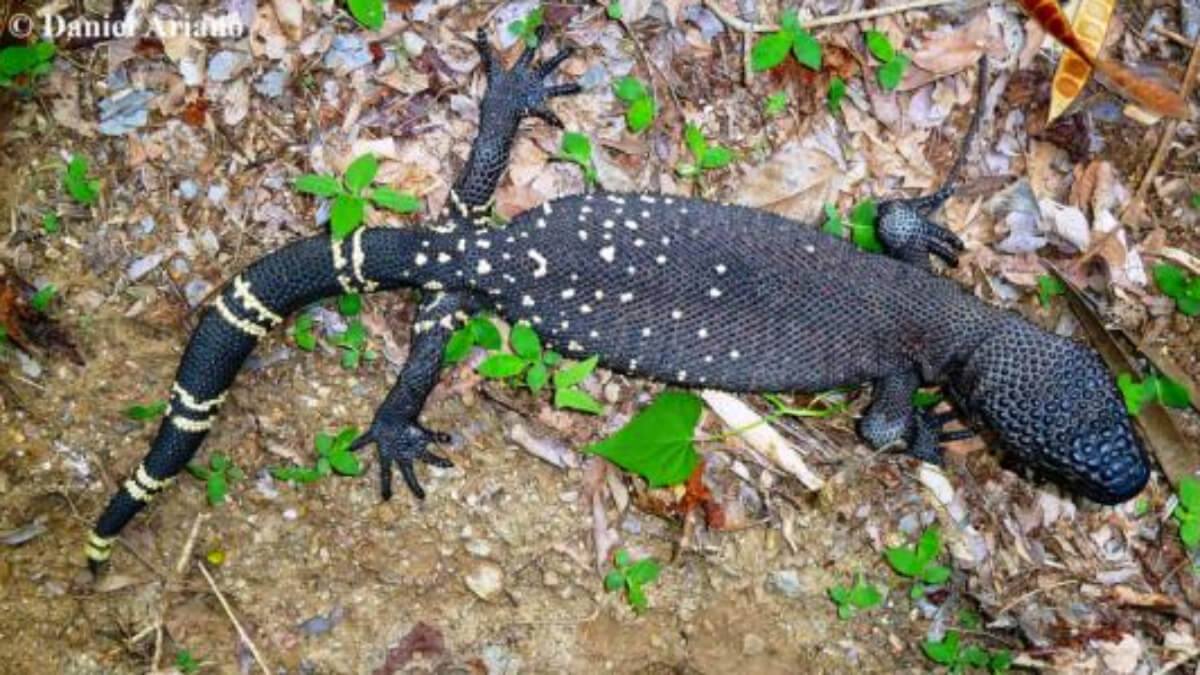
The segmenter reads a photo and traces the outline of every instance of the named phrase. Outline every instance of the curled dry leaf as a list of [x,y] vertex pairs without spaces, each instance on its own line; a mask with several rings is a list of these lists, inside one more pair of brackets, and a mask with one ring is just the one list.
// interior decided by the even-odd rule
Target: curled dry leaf
[[799,220],[814,221],[819,218],[826,203],[835,203],[838,195],[862,176],[862,166],[852,167],[843,155],[829,117],[823,117],[800,139],[787,143],[763,163],[751,169],[743,179],[739,194],[741,203],[747,206],[767,209]]
[[272,6],[280,27],[287,38],[293,42],[297,42],[302,38],[303,24],[303,8],[299,0],[272,0]]

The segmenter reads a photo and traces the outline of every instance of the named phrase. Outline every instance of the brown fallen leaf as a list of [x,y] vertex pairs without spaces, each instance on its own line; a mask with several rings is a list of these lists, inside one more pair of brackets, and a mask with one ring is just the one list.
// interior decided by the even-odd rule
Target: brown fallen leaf
[[54,355],[65,356],[78,365],[83,365],[84,361],[66,331],[48,315],[33,308],[30,301],[37,289],[9,269],[0,266],[0,324],[11,343],[23,351],[30,352],[36,349],[43,349]]

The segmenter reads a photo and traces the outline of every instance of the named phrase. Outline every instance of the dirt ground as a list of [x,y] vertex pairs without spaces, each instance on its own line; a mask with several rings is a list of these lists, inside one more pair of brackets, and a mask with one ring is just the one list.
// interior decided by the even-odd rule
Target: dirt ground
[[[706,460],[704,481],[727,516],[723,529],[655,511],[677,496],[575,451],[617,429],[661,386],[600,371],[584,385],[608,406],[598,417],[553,410],[547,399],[480,380],[469,363],[448,368],[424,410],[425,425],[452,433],[452,469],[419,468],[428,497],[420,503],[403,489],[383,503],[373,455],[364,475],[293,486],[270,477],[269,467],[311,461],[316,433],[367,424],[405,358],[413,297],[403,293],[368,297],[363,318],[378,359],[346,371],[329,336],[345,328],[331,301],[316,313],[321,343],[313,353],[298,349],[288,326],[265,339],[237,381],[199,455],[226,454],[244,473],[221,506],[209,507],[202,482],[184,474],[123,532],[106,573],[96,581],[83,566],[82,543],[108,497],[145,454],[157,424],[129,420],[126,407],[165,398],[200,301],[238,268],[289,241],[321,231],[324,206],[288,188],[295,174],[338,171],[366,149],[382,157],[381,182],[420,194],[426,206],[413,227],[440,209],[474,132],[483,82],[464,37],[486,24],[510,60],[520,51],[504,28],[532,3],[392,2],[384,30],[368,32],[332,4],[277,1],[273,12],[304,11],[296,26],[260,6],[252,40],[134,41],[66,49],[31,96],[6,95],[0,111],[0,214],[7,215],[0,254],[4,277],[59,290],[48,310],[84,361],[42,344],[26,353],[7,343],[0,359],[0,672],[118,673],[176,669],[224,672],[371,673],[416,672],[819,673],[936,671],[921,644],[956,630],[965,642],[1012,655],[1020,667],[1046,671],[1144,673],[1197,666],[1198,569],[1170,515],[1177,499],[1160,471],[1140,500],[1104,509],[1005,471],[978,440],[954,444],[944,474],[952,490],[937,492],[914,459],[869,451],[852,431],[866,396],[830,420],[784,420],[775,425],[827,485],[816,493],[734,437],[697,445]],[[950,163],[974,102],[972,64],[984,49],[998,62],[990,112],[961,191],[941,216],[969,245],[956,277],[981,295],[1064,333],[1076,328],[1064,301],[1040,309],[1035,294],[1041,258],[1070,266],[1085,255],[1052,225],[1038,253],[1007,248],[1013,221],[989,206],[992,195],[1025,180],[1038,198],[1076,206],[1082,176],[1095,176],[1124,203],[1135,193],[1166,127],[1125,121],[1118,98],[1093,84],[1065,123],[1045,129],[1046,88],[1056,55],[1027,42],[1035,33],[1013,6],[968,4],[815,30],[827,56],[820,74],[793,63],[746,79],[742,35],[696,1],[622,2],[624,23],[607,18],[604,5],[546,5],[547,54],[566,43],[578,47],[563,76],[586,84],[584,94],[552,103],[568,128],[592,134],[601,186],[702,194],[764,206],[812,223],[830,202],[844,212],[867,195],[914,194],[935,186]],[[1072,269],[1100,304],[1105,319],[1174,360],[1183,376],[1200,380],[1200,323],[1177,312],[1144,276],[1115,274],[1107,248],[1098,261]],[[1121,253],[1152,264],[1176,249],[1198,255],[1195,125],[1183,123],[1139,214],[1122,220]],[[495,207],[506,216],[585,186],[578,166],[553,160],[561,133],[537,120],[525,123]],[[951,577],[916,600],[882,554],[939,524]],[[1143,26],[1161,13],[1179,33],[1173,1],[1117,7],[1125,56],[1183,68],[1189,52]],[[602,585],[615,547],[663,563],[642,614]],[[737,153],[736,163],[692,183],[678,175],[685,119]],[[861,35],[867,27],[885,31],[916,63],[897,94],[880,91]],[[610,83],[628,72],[654,88],[660,114],[650,132],[630,134]],[[103,101],[126,89],[152,91],[147,119],[116,135],[103,134]],[[861,575],[884,592],[882,603],[841,621],[828,591]],[[61,186],[67,158],[87,154],[101,199],[89,208],[73,202]],[[839,117],[827,112],[825,90],[836,72],[851,88]],[[1193,456],[1200,438],[1195,409],[1171,413]],[[859,0],[802,3],[822,17],[864,8]],[[957,40],[956,62],[934,76],[931,53],[950,53],[939,40]],[[789,96],[785,113],[764,115],[763,99],[778,90]],[[1093,198],[1083,227],[1098,236],[1102,209]],[[704,438],[728,431],[706,413]],[[212,64],[237,51],[229,78]],[[47,211],[59,214],[61,232],[42,229]],[[531,447],[564,458],[562,468],[533,455]],[[237,9],[183,3],[185,13]],[[779,15],[774,3],[762,3],[760,21]],[[367,62],[342,41],[357,35]],[[772,409],[764,398],[745,397],[761,413]]]

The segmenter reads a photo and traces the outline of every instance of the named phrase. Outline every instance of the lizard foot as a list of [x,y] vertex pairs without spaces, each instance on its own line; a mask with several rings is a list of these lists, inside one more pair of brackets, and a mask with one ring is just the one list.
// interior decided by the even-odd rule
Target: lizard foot
[[442,468],[448,468],[454,466],[450,460],[428,451],[427,446],[431,443],[446,443],[451,440],[448,434],[428,430],[412,421],[396,422],[383,422],[375,420],[368,431],[353,442],[350,449],[356,451],[373,443],[377,445],[379,461],[381,494],[384,501],[392,497],[392,464],[396,463],[407,486],[418,499],[423,499],[425,494],[416,477],[414,462],[419,461]]
[[[473,43],[480,55],[487,73],[487,90],[480,110],[484,116],[489,108],[515,112],[521,117],[532,116],[537,117],[556,127],[563,128],[563,123],[547,104],[549,99],[579,93],[583,88],[576,83],[547,86],[544,82],[573,52],[572,47],[565,47],[543,62],[534,66],[533,61],[536,54],[536,47],[527,47],[512,68],[506,71],[502,68],[488,41],[484,30],[479,28]],[[539,45],[546,31],[543,25],[537,32]]]
[[919,410],[914,413],[913,425],[908,442],[907,453],[923,461],[939,466],[943,465],[944,449],[942,443],[970,438],[976,433],[970,429],[952,430],[947,431],[942,428],[958,418],[954,413],[934,413],[928,410]]
[[948,229],[929,220],[926,214],[938,206],[945,199],[940,192],[926,197],[909,200],[893,200],[880,203],[878,211],[877,231],[888,253],[894,257],[924,267],[928,267],[928,255],[935,255],[951,267],[957,266],[958,255],[965,249],[960,238]]

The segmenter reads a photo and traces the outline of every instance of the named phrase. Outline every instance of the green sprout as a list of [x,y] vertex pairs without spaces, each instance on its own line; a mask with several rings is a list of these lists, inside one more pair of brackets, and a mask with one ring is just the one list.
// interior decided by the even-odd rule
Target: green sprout
[[1170,408],[1186,409],[1191,403],[1191,394],[1185,386],[1165,375],[1151,373],[1141,382],[1135,381],[1131,373],[1122,373],[1118,378],[1117,384],[1121,392],[1129,414],[1138,416],[1147,404],[1157,403]]
[[625,116],[626,122],[630,132],[639,133],[649,127],[656,115],[656,103],[652,94],[644,84],[636,78],[631,76],[623,76],[614,83],[614,94],[628,105]]
[[189,650],[185,649],[179,649],[176,654],[175,662],[175,666],[178,671],[184,675],[189,675],[198,671],[199,664]]
[[790,9],[783,12],[780,19],[781,29],[766,35],[758,40],[751,49],[751,68],[757,72],[767,70],[781,64],[791,52],[797,61],[812,70],[820,70],[822,61],[822,52],[820,43],[809,33],[800,26],[796,12]]
[[378,172],[378,160],[370,153],[358,157],[348,166],[342,179],[330,175],[316,174],[302,174],[294,179],[293,186],[297,191],[333,200],[330,212],[331,235],[335,241],[340,241],[363,224],[365,217],[365,208],[368,202],[377,207],[401,214],[410,214],[420,210],[421,202],[409,193],[383,186],[371,187]]
[[509,24],[508,29],[511,34],[523,40],[527,48],[531,49],[538,46],[538,30],[543,25],[544,19],[544,11],[542,7],[538,6],[532,10],[522,19],[516,20]]
[[884,554],[891,566],[897,573],[916,580],[909,596],[915,599],[922,597],[925,591],[923,584],[932,585],[939,585],[949,580],[950,568],[934,563],[941,551],[940,532],[936,526],[931,526],[924,531],[915,546],[911,547],[904,546],[888,548]]
[[302,314],[295,321],[292,334],[298,348],[305,351],[313,351],[316,347],[317,341],[317,337],[314,331],[314,317],[310,314]]
[[861,573],[856,576],[855,584],[851,587],[836,585],[828,590],[830,598],[837,606],[837,614],[840,620],[847,620],[853,617],[856,611],[869,609],[881,603],[883,596],[879,589],[873,585],[867,584]]
[[922,650],[929,659],[940,665],[946,666],[950,673],[960,673],[968,667],[986,669],[995,674],[1006,673],[1012,665],[1013,657],[1010,651],[1006,650],[989,651],[976,645],[962,646],[959,631],[949,630],[940,641],[927,640],[922,643]]
[[359,319],[354,319],[348,325],[347,330],[333,337],[332,342],[335,346],[342,349],[341,365],[348,370],[355,370],[362,361],[371,362],[377,358],[377,353],[373,350],[367,348],[367,339],[366,328]]
[[[878,238],[876,226],[877,214],[877,205],[873,199],[869,198],[853,207],[849,216],[849,228],[851,241],[860,249],[868,252],[879,253],[883,251],[883,247]],[[825,204],[826,220],[822,227],[821,231],[839,238],[843,237],[848,224],[839,215],[833,204]]]
[[841,110],[841,105],[847,91],[845,81],[841,78],[837,76],[833,76],[829,83],[826,97],[827,99],[827,105],[831,113],[837,115]]
[[500,332],[486,316],[475,316],[462,327],[454,331],[447,342],[444,350],[443,359],[444,364],[454,364],[459,363],[468,357],[473,347],[479,346],[489,351],[495,351],[502,348],[502,340]]
[[589,186],[595,185],[597,178],[597,172],[592,159],[592,146],[588,135],[576,132],[565,132],[562,137],[560,151],[554,158],[561,160],[572,162],[583,168],[585,180]]
[[1180,528],[1179,532],[1182,543],[1189,549],[1196,549],[1200,544],[1200,480],[1190,475],[1182,479],[1179,486],[1179,503],[1173,511],[1172,516],[1179,522]]
[[881,87],[886,91],[893,91],[898,87],[910,63],[909,57],[898,52],[892,44],[886,34],[875,30],[867,30],[865,36],[868,49],[882,64],[877,70],[877,79]]
[[551,380],[550,368],[560,365],[562,357],[555,352],[543,349],[539,338],[528,322],[522,321],[513,326],[509,335],[509,343],[513,353],[495,353],[479,364],[476,371],[486,379],[500,379],[520,382],[536,394],[552,381],[555,389],[554,403],[556,407],[576,410],[593,414],[602,413],[602,405],[577,386],[596,366],[598,361],[597,355],[557,371]]
[[209,467],[205,467],[198,462],[189,462],[186,466],[188,472],[196,478],[205,482],[207,499],[210,506],[218,506],[224,502],[228,494],[228,484],[230,479],[238,480],[244,477],[242,470],[234,465],[227,457],[217,454],[210,458]]
[[28,85],[32,85],[34,80],[49,73],[52,67],[52,61],[56,53],[56,47],[52,41],[40,41],[32,45],[16,45],[0,48],[0,89],[23,88]]
[[61,225],[60,220],[57,214],[51,211],[44,213],[42,220],[42,225],[43,231],[47,234],[57,234],[61,229]]
[[48,312],[50,304],[54,297],[57,291],[53,284],[46,284],[31,297],[29,302],[31,307],[37,311],[44,314]]
[[97,200],[99,195],[99,180],[88,177],[89,169],[89,162],[86,156],[76,154],[69,160],[64,178],[64,186],[70,196],[79,203],[86,206],[94,204]]
[[1039,304],[1044,308],[1049,308],[1054,298],[1066,293],[1067,289],[1065,284],[1062,280],[1055,276],[1043,274],[1037,277],[1038,295]]
[[767,97],[764,103],[764,114],[768,117],[776,117],[782,114],[786,111],[788,100],[786,93],[782,92],[775,92]]
[[146,422],[157,418],[163,415],[166,411],[168,407],[168,402],[161,400],[157,400],[147,404],[137,404],[131,405],[125,408],[124,413],[127,418],[133,421],[140,422]]
[[702,172],[718,169],[726,166],[731,163],[734,157],[733,152],[727,148],[720,146],[710,146],[701,131],[696,125],[689,123],[685,125],[685,141],[690,151],[695,159],[694,163],[680,163],[676,168],[676,172],[682,177],[692,178],[697,176]]
[[334,474],[352,477],[360,475],[364,469],[356,454],[349,448],[360,434],[355,427],[345,427],[334,436],[321,431],[314,439],[314,448],[318,457],[315,467],[292,466],[288,467],[273,467],[270,472],[276,479],[304,484],[312,483],[322,477]]
[[1193,316],[1200,315],[1200,275],[1194,276],[1189,275],[1185,270],[1171,263],[1159,263],[1153,266],[1153,274],[1156,284],[1164,294],[1175,300],[1176,308],[1186,316]]
[[628,603],[635,612],[640,613],[648,609],[648,600],[642,587],[657,580],[662,568],[654,558],[644,558],[632,563],[629,552],[621,548],[614,555],[614,569],[605,576],[604,585],[607,591],[612,592],[624,589]]
[[375,30],[382,28],[385,17],[385,8],[383,0],[347,0],[347,6],[351,15],[362,25],[368,29]]

